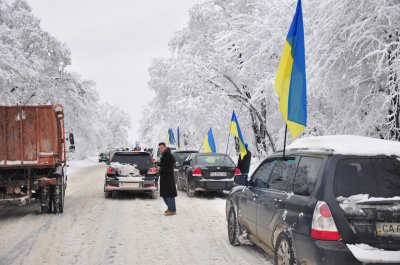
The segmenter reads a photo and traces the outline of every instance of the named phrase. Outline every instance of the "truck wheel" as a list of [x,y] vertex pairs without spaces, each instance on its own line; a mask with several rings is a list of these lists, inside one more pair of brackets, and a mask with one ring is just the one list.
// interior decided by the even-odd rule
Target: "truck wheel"
[[106,192],[104,192],[104,194],[105,198],[110,199],[108,198],[112,198],[112,192],[108,191]]
[[42,214],[51,213],[52,208],[51,205],[51,191],[49,186],[45,186],[41,188],[40,197],[41,212]]
[[64,190],[62,185],[58,185],[53,187],[52,192],[53,210],[54,213],[63,213],[64,201]]
[[192,186],[189,182],[188,177],[186,180],[186,192],[188,197],[193,197],[195,193],[195,192]]

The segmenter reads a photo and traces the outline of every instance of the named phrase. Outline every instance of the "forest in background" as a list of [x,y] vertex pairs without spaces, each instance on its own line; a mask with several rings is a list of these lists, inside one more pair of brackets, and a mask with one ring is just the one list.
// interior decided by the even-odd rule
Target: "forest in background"
[[[209,127],[213,129],[218,151],[225,152],[229,126],[232,110],[236,111],[245,138],[254,154],[262,156],[282,148],[284,135],[284,122],[278,107],[278,99],[273,89],[276,72],[286,36],[298,1],[290,0],[209,0],[192,7],[189,12],[190,17],[187,26],[174,34],[169,44],[171,56],[167,58],[155,58],[149,69],[150,76],[149,87],[155,92],[155,96],[144,111],[140,130],[142,139],[147,145],[154,146],[159,140],[166,140],[168,128],[180,128],[187,146],[198,149]],[[399,86],[400,64],[400,2],[396,0],[327,0],[321,1],[303,0],[303,9],[305,36],[308,101],[308,126],[302,136],[314,135],[354,134],[400,141],[400,95]],[[231,146],[230,153],[235,152]]]
[[40,21],[32,12],[32,8],[25,0],[7,1],[0,0],[0,105],[29,105],[62,103],[66,117],[66,131],[75,133],[76,152],[70,157],[81,159],[104,150],[108,147],[128,146],[128,129],[130,125],[129,115],[120,108],[101,101],[94,82],[89,80],[82,79],[78,74],[68,70],[68,66],[71,65],[71,53],[66,44],[60,42],[41,27]]

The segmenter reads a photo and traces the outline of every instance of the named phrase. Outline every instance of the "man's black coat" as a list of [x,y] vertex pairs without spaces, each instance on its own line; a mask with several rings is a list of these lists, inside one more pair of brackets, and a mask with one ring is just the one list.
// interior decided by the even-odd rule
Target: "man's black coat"
[[172,154],[170,149],[166,147],[166,149],[162,155],[160,161],[160,165],[159,163],[160,169],[159,173],[160,175],[160,196],[163,197],[168,198],[177,197],[177,192],[175,184],[174,174],[175,158]]

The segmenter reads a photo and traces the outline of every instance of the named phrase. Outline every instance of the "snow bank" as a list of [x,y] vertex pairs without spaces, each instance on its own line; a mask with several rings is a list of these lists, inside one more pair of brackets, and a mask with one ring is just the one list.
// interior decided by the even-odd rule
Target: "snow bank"
[[97,164],[98,164],[98,162],[97,157],[90,157],[90,158],[83,160],[68,161],[67,164],[68,164],[67,173],[68,175],[80,170],[83,168]]
[[347,246],[352,253],[355,257],[357,259],[361,262],[366,263],[393,263],[400,262],[400,251],[389,251],[376,248],[373,247],[366,244],[347,244]]
[[331,151],[336,154],[351,155],[358,155],[373,156],[375,155],[400,156],[400,142],[397,142],[361,136],[345,135],[335,135],[331,136],[324,136],[300,138],[293,143],[288,147],[288,150],[304,149],[320,151],[322,150]]

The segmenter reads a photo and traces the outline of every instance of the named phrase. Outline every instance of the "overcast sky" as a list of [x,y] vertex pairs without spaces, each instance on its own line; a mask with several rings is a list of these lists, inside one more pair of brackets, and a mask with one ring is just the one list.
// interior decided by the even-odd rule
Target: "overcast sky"
[[139,138],[138,131],[142,107],[153,95],[147,85],[149,79],[147,70],[153,57],[170,56],[168,48],[168,43],[174,32],[186,26],[189,17],[188,12],[189,8],[200,0],[63,0],[27,0],[33,8],[33,13],[41,19],[43,28],[61,41],[67,43],[72,53],[72,65],[70,69],[78,73],[85,79],[91,79],[95,81],[102,100],[113,104],[117,104],[132,116],[132,128],[130,132],[130,139],[132,143]]

